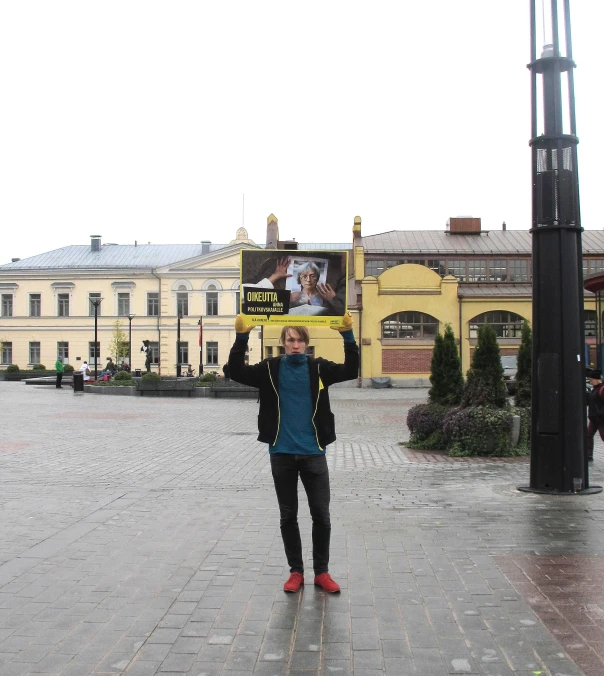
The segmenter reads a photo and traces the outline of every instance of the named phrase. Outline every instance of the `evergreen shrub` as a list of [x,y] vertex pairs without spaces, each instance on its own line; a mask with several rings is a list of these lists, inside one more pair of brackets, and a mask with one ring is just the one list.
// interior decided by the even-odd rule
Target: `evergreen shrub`
[[464,390],[462,402],[462,407],[482,406],[498,408],[505,408],[507,404],[507,390],[503,377],[503,368],[501,363],[499,347],[494,329],[487,323],[479,327],[477,344],[473,353],[471,366],[467,373],[466,385]]
[[39,371],[46,370],[46,369],[45,365],[40,363],[41,364],[37,364],[32,367],[32,371]]
[[463,378],[458,350],[455,341],[455,337],[450,324],[445,324],[444,337],[439,333],[436,337],[431,362],[431,373],[430,377],[431,387],[428,394],[430,402],[449,406],[459,404],[463,393]]
[[518,351],[517,364],[515,403],[517,407],[531,407],[532,385],[531,386],[532,373],[532,331],[529,322],[525,321],[522,328],[522,337],[521,344]]
[[444,450],[446,447],[446,439],[442,431],[444,417],[449,409],[443,405],[432,403],[427,404],[420,404],[411,408],[407,416],[407,425],[411,434],[410,440],[405,444],[410,448],[421,450]]
[[19,366],[16,364],[11,364],[6,368],[6,372],[8,373],[12,373],[19,372],[20,370]]
[[142,375],[142,381],[145,382],[160,382],[161,378],[157,373],[153,372],[147,372]]
[[113,381],[132,381],[132,377],[130,372],[126,371],[120,371],[113,377]]
[[217,378],[217,377],[216,373],[212,372],[208,372],[199,377],[199,381],[202,382],[210,382],[208,383],[216,382]]
[[73,366],[69,364],[65,364],[64,367],[64,372],[69,373],[73,373],[74,369],[74,367]]

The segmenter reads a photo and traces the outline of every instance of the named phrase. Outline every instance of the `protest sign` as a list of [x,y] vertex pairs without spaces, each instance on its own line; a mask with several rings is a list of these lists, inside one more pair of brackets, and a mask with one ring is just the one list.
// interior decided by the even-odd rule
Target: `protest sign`
[[240,312],[257,324],[334,326],[340,324],[342,316],[347,310],[348,255],[346,251],[283,250],[266,250],[244,249],[241,253]]

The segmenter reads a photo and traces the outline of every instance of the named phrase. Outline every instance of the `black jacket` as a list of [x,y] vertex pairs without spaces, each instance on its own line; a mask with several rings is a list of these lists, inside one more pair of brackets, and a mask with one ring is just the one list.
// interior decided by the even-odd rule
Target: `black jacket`
[[[272,445],[276,443],[280,425],[279,386],[278,382],[281,357],[266,359],[255,365],[245,365],[245,357],[247,342],[243,340],[236,340],[231,349],[228,363],[231,379],[246,385],[258,388],[260,404],[258,419],[259,433],[258,440]],[[336,439],[334,417],[330,407],[328,389],[330,385],[358,377],[359,361],[359,348],[355,342],[349,343],[344,342],[345,358],[344,364],[338,364],[322,358],[308,358],[311,393],[311,399],[314,405],[314,411],[312,420],[320,450]]]
[[588,401],[588,419],[593,420],[600,422],[604,421],[604,384],[600,383],[593,387],[589,394]]

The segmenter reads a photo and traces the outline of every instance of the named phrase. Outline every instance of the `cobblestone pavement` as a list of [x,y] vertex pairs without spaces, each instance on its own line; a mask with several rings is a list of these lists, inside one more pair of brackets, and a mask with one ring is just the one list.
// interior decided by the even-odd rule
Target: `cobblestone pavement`
[[[343,676],[479,674],[485,676],[544,674],[560,676],[604,674],[604,495],[553,498],[517,492],[516,486],[528,484],[528,462],[433,462],[406,451],[398,442],[406,437],[405,419],[408,408],[426,397],[426,390],[331,390],[339,437],[327,451],[332,481],[332,576],[342,584],[342,594],[329,596],[312,586],[310,522],[302,499],[301,524],[309,582],[301,594],[285,595],[281,589],[287,574],[266,447],[255,440],[257,403],[247,400],[165,399],[76,395],[70,391],[0,382],[0,675],[43,674],[82,676],[93,674],[228,676],[298,676],[314,674]],[[591,483],[603,483],[604,449],[598,440]]]

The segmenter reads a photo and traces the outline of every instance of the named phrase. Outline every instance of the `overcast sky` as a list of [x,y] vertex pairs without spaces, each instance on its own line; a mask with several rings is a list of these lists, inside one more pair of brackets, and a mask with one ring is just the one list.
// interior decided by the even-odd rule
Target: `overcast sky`
[[[349,242],[354,216],[363,218],[363,235],[398,229],[444,229],[448,216],[479,215],[485,229],[499,229],[504,219],[511,230],[531,228],[530,151],[529,1],[513,0],[282,1],[189,1],[1,2],[0,7],[0,225],[0,264],[70,244],[89,244],[89,234],[101,234],[104,242],[194,243],[205,239],[225,244],[242,224],[242,197],[245,193],[244,224],[253,240],[265,242],[266,218],[272,211],[279,219],[281,239],[321,242]],[[602,39],[604,1],[571,0],[581,198],[583,227],[590,230],[604,227],[601,209],[602,173]]]

